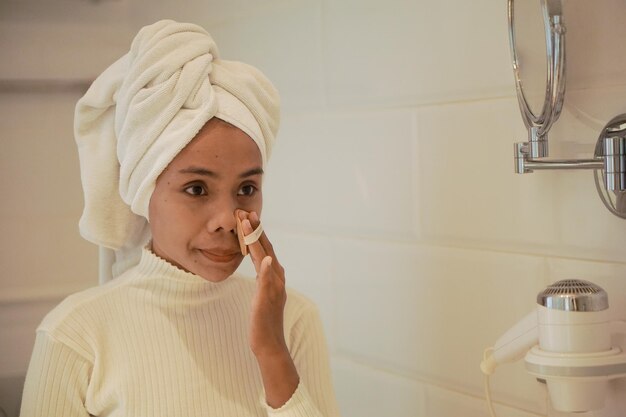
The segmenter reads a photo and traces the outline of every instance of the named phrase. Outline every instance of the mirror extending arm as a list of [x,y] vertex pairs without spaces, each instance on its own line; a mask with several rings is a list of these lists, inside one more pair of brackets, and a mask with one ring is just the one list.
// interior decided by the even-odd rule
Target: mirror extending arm
[[537,170],[560,170],[583,169],[602,169],[604,166],[604,158],[600,157],[591,159],[537,159],[529,158],[529,147],[527,143],[515,143],[515,173],[531,173]]
[[[515,143],[514,148],[515,170],[519,174],[531,173],[535,170],[566,169],[586,169],[603,170],[605,179],[605,187],[610,191],[617,191],[622,192],[626,190],[626,114],[621,114],[611,119],[602,130],[597,140],[593,159],[547,159],[532,151],[542,142],[540,137],[538,140],[520,143]],[[531,133],[531,139],[535,138]],[[547,142],[542,144],[547,145]]]

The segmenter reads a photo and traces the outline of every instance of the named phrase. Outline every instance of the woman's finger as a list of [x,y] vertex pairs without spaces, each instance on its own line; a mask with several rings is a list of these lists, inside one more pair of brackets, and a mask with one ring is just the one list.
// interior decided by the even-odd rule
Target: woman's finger
[[[267,254],[260,242],[258,240],[247,246],[250,254],[257,273],[260,271],[261,263],[263,259]],[[249,218],[242,221],[242,225],[243,231],[246,236],[254,232],[253,226]]]
[[[270,241],[265,231],[260,235],[259,241],[264,250],[266,254],[274,258],[276,263],[277,259],[273,246]],[[249,212],[249,218],[253,227],[257,228],[259,223],[260,225],[260,220],[256,212]]]
[[[284,280],[284,269],[279,262],[275,252],[273,246],[268,237],[266,232],[264,230],[258,241],[261,245],[264,251],[265,255],[273,257],[272,268],[278,273],[280,277]],[[256,212],[250,212],[248,217],[254,227],[258,227],[258,224],[260,224],[260,220]]]

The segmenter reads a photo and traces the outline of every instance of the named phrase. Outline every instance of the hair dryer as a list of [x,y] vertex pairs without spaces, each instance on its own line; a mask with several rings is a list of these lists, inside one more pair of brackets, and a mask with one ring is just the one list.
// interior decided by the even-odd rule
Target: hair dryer
[[491,375],[499,364],[518,360],[525,356],[526,368],[530,374],[546,382],[554,410],[569,412],[582,412],[603,408],[609,379],[626,376],[626,356],[619,348],[611,347],[611,336],[607,293],[600,287],[590,282],[579,280],[562,280],[549,286],[537,296],[537,308],[501,336],[496,342],[490,355],[481,362],[481,371],[487,375]]

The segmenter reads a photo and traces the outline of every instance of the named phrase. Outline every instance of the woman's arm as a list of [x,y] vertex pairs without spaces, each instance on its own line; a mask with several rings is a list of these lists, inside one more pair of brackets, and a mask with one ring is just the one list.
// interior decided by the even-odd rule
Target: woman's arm
[[87,360],[65,345],[56,340],[44,331],[38,331],[25,382],[20,413],[20,417],[46,417],[53,415],[68,417],[90,417],[84,405],[91,366]]
[[[321,321],[314,305],[306,303],[297,308],[295,322],[290,323],[289,349],[284,334],[284,310],[287,297],[284,270],[278,262],[272,246],[264,232],[259,240],[248,247],[257,273],[257,290],[252,302],[250,329],[250,344],[260,369],[270,416],[293,417],[337,417],[339,414],[332,385],[327,348]],[[244,234],[249,235],[259,224],[259,219],[256,213],[250,213],[249,218],[242,223]]]
[[[257,273],[257,290],[253,299],[251,309],[251,319],[249,332],[251,349],[255,356],[260,370],[265,391],[267,404],[274,408],[278,408],[284,404],[291,398],[299,383],[299,376],[287,347],[284,336],[283,316],[286,299],[285,277],[284,270],[276,258],[273,248],[264,232],[260,239],[249,246],[251,257]],[[248,236],[259,224],[259,219],[255,212],[242,222],[243,232]]]

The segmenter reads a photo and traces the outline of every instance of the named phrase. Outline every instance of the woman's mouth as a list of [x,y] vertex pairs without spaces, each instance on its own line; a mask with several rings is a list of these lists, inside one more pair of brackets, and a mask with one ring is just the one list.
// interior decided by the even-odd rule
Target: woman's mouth
[[205,257],[214,262],[221,263],[227,263],[232,261],[241,253],[237,251],[226,250],[211,249],[209,250],[199,250]]

